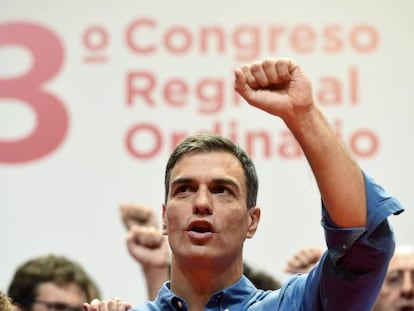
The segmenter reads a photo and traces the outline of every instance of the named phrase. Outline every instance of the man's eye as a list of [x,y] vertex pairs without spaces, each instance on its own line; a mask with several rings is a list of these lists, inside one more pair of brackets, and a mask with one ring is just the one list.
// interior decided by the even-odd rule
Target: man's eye
[[53,309],[57,311],[65,311],[72,310],[72,308],[65,304],[61,303],[57,303],[53,305]]
[[401,282],[402,280],[402,274],[398,272],[393,272],[389,274],[387,278],[387,282],[390,284],[397,284]]
[[226,194],[230,192],[228,188],[223,186],[216,186],[214,190],[215,193],[222,194]]
[[191,188],[187,185],[182,185],[178,187],[177,187],[176,191],[177,193],[181,193],[188,192],[190,189]]

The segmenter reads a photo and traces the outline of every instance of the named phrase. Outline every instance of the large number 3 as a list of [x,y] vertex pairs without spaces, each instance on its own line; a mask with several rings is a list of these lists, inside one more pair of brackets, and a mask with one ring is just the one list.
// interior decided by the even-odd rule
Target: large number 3
[[64,53],[62,45],[58,37],[48,29],[35,24],[21,23],[0,24],[0,47],[6,45],[16,45],[25,47],[31,51],[33,58],[33,65],[26,74],[8,79],[0,78],[0,101],[7,99],[17,99],[30,106],[36,114],[36,126],[30,134],[23,138],[15,140],[0,140],[0,163],[21,163],[40,159],[54,151],[62,142],[66,135],[68,128],[68,114],[60,99],[42,88],[45,83],[57,74],[63,63]]

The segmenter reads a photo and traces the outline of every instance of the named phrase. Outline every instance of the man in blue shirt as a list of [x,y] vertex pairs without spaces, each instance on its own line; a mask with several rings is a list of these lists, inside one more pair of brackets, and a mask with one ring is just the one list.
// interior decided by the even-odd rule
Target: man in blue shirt
[[[258,184],[254,165],[245,152],[228,140],[215,135],[197,135],[189,137],[179,144],[168,160],[165,175],[165,185],[166,195],[163,207],[163,231],[167,236],[172,253],[171,270],[171,280],[164,284],[155,300],[146,302],[132,310],[328,310],[339,311],[344,310],[359,311],[370,310],[378,294],[394,249],[394,237],[387,221],[388,216],[402,211],[400,204],[363,172],[345,149],[322,113],[313,100],[311,85],[299,66],[292,59],[267,59],[235,69],[235,90],[251,105],[281,118],[292,133],[301,147],[315,176],[322,199],[322,222],[325,232],[328,249],[317,266],[308,274],[294,276],[278,291],[264,291],[256,289],[243,274],[243,246],[245,239],[253,237],[259,223],[261,213],[256,201]],[[95,307],[106,306],[95,303]],[[113,301],[109,309],[114,307]]]

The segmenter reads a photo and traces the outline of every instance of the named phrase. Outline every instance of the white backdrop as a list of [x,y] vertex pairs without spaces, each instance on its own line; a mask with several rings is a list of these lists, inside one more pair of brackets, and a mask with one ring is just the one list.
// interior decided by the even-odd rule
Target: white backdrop
[[[246,242],[245,253],[247,262],[285,280],[282,268],[289,255],[302,246],[314,244],[323,245],[318,196],[310,170],[302,157],[297,157],[289,152],[289,138],[282,123],[234,98],[232,69],[244,63],[267,57],[291,57],[301,64],[312,80],[316,99],[323,107],[341,137],[367,172],[378,180],[406,206],[404,215],[391,218],[399,243],[414,243],[412,220],[414,162],[414,92],[412,87],[414,67],[414,38],[413,2],[409,0],[382,1],[234,1],[114,1],[0,0],[0,237],[1,241],[0,288],[6,290],[16,266],[31,257],[48,253],[62,254],[80,262],[98,283],[104,298],[118,296],[134,303],[142,302],[146,297],[142,273],[127,253],[124,241],[125,231],[120,220],[118,207],[121,202],[136,202],[151,206],[160,214],[163,197],[163,178],[164,164],[177,136],[204,130],[215,131],[232,138],[248,149],[256,163],[260,179],[259,204],[263,210],[262,224],[255,238]],[[259,131],[270,141],[267,150],[259,140],[248,146],[248,136]]]

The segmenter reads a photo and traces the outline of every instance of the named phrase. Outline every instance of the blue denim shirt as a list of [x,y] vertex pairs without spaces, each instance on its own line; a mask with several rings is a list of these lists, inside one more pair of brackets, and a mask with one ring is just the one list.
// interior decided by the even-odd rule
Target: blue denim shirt
[[[366,227],[351,228],[339,228],[335,226],[323,206],[322,219],[328,249],[322,257],[318,265],[308,274],[298,274],[289,279],[278,291],[264,291],[258,289],[244,276],[236,283],[214,294],[207,303],[205,310],[237,311],[242,310],[256,311],[260,310],[299,311],[316,311],[320,310],[341,311],[369,311],[374,303],[385,276],[389,261],[393,254],[395,246],[394,236],[387,220],[388,215],[401,213],[403,209],[398,200],[386,193],[383,189],[364,173],[367,197],[368,216]],[[133,311],[160,310],[188,310],[185,300],[177,296],[169,289],[170,283],[166,282],[160,290],[158,295],[154,301],[149,301],[140,306],[133,309]]]

